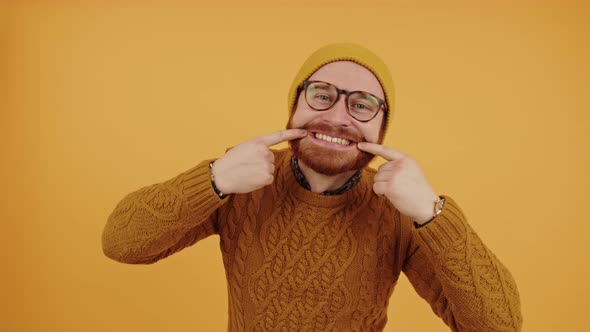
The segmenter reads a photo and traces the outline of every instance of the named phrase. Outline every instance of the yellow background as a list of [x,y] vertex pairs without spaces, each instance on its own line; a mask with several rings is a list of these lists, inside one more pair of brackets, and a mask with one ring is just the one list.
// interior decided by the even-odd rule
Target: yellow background
[[[286,97],[288,86],[303,60],[316,48],[333,41],[359,42],[379,54],[391,68],[397,88],[394,119],[385,143],[415,157],[435,190],[455,198],[480,236],[513,273],[521,294],[525,331],[586,331],[590,322],[587,310],[590,296],[588,172],[590,48],[590,6],[574,1],[538,1],[522,2],[433,1],[257,1],[228,3],[160,1],[124,2],[3,2],[0,8],[1,118],[1,216],[0,331],[225,331],[227,316],[226,283],[216,235],[148,267],[120,264],[102,255],[100,234],[108,216],[122,196],[141,187],[169,179],[206,158],[220,156],[226,148],[253,137],[283,128],[287,120]],[[448,331],[403,276],[390,301],[388,331]]]

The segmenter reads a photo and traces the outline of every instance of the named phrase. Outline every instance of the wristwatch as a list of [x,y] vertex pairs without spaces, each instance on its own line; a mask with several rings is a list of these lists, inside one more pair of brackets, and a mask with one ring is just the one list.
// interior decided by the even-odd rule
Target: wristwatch
[[445,204],[445,199],[439,196],[439,198],[435,203],[434,211],[433,215],[433,219],[439,215],[442,211]]
[[431,219],[421,224],[418,223],[414,221],[414,224],[416,228],[418,228],[424,226],[429,223],[434,219],[440,214],[442,213],[445,203],[445,198],[439,196],[439,197],[434,203],[434,208],[433,215]]

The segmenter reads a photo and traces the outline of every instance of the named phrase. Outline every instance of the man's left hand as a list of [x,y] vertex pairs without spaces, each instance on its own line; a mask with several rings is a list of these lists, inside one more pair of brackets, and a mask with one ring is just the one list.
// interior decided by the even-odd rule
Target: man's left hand
[[410,217],[415,221],[421,225],[432,218],[434,207],[434,203],[439,197],[430,186],[415,159],[392,148],[377,144],[365,142],[356,144],[359,150],[380,156],[388,161],[379,167],[374,179],[373,189],[376,194],[381,195],[385,195],[391,202],[401,213]]

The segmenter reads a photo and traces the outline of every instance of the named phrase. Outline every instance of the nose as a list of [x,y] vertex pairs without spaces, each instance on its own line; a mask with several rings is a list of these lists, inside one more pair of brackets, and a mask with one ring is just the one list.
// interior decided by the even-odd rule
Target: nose
[[342,94],[333,106],[329,110],[322,112],[324,113],[322,118],[328,122],[335,126],[340,126],[347,127],[351,125],[352,119],[347,111],[346,100],[345,95]]

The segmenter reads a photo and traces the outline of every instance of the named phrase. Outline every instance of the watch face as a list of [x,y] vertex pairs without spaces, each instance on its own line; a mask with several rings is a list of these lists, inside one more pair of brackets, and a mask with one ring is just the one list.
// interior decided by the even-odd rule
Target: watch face
[[445,203],[445,201],[446,200],[442,199],[438,202],[437,207],[437,212],[443,211],[442,210]]

